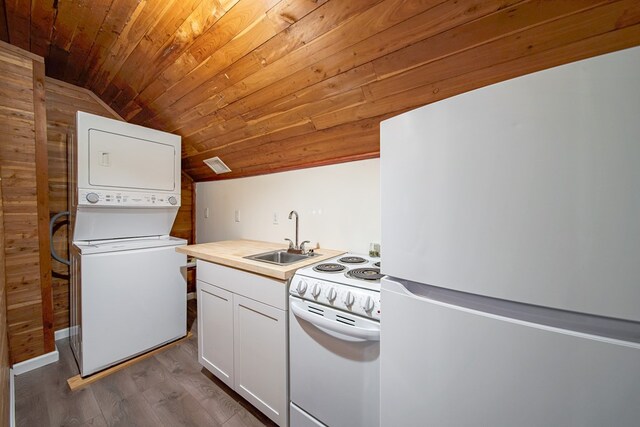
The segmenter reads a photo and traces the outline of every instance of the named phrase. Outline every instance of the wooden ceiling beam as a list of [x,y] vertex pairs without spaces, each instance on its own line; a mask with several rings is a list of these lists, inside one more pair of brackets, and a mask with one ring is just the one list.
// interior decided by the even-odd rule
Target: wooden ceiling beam
[[383,79],[412,68],[416,68],[437,58],[464,50],[470,50],[477,46],[505,36],[512,33],[519,32],[546,22],[587,10],[610,2],[610,0],[590,0],[578,2],[543,3],[532,1],[528,1],[481,18],[459,27],[435,35],[379,58],[374,61],[374,65],[379,78]]
[[57,2],[57,12],[54,19],[50,45],[46,58],[47,75],[59,79],[63,78],[68,62],[70,48],[73,42],[77,27],[86,17],[89,5],[76,0]]
[[[307,164],[318,165],[322,157],[331,157],[337,153],[335,145],[331,145],[331,150],[325,150],[324,156],[317,152],[328,146],[329,141],[319,142],[318,135],[327,135],[329,140],[340,138],[347,140],[367,133],[367,129],[359,129],[352,133],[345,131],[347,127],[353,128],[355,124],[366,123],[374,129],[370,134],[374,136],[372,146],[378,144],[378,133],[377,124],[382,120],[407,110],[405,108],[393,113],[348,123],[312,133],[302,139],[295,137],[275,142],[269,142],[252,146],[238,145],[220,149],[216,149],[185,159],[185,168],[196,180],[225,179],[303,167]],[[429,103],[506,79],[547,68],[552,64],[559,64],[582,59],[608,52],[635,46],[640,43],[640,24],[630,26],[631,21],[625,21],[625,27],[532,55],[520,58],[432,84],[419,90],[414,89],[413,92],[424,94],[420,102]],[[232,174],[212,177],[202,162],[203,159],[217,154],[230,163],[240,161],[240,169]],[[256,165],[242,166],[242,163],[259,153],[261,160],[269,158],[269,167]],[[297,149],[300,154],[290,157],[291,151]],[[306,151],[302,148],[306,142],[310,143]],[[278,161],[277,155],[284,157]],[[335,159],[326,162],[334,163]],[[409,94],[403,93],[404,98]],[[289,166],[283,164],[290,162]]]
[[[291,109],[325,99],[360,87],[375,80],[376,76],[372,64],[369,63],[308,87],[289,95],[266,104],[262,107],[250,111],[242,115],[226,107],[217,112],[228,111],[230,119],[218,119],[222,122],[238,122],[246,127],[248,121],[258,119],[266,116],[285,113]],[[201,143],[209,139],[214,140],[218,136],[226,132],[222,126],[206,126],[210,116],[205,116],[196,121],[181,120],[186,126],[175,130],[185,137],[198,136],[191,141]]]
[[144,1],[140,2],[138,7],[125,26],[122,32],[111,47],[109,52],[99,70],[89,82],[90,86],[97,95],[102,96],[109,87],[108,84],[122,66],[125,61],[146,35],[156,27],[164,14],[169,13],[175,2],[180,0],[168,0],[166,1]]
[[[499,54],[507,49],[509,43],[521,40],[521,43],[529,43],[530,39],[526,35],[527,31],[522,34],[501,40],[502,44],[490,45],[480,56],[487,58],[485,62],[472,61],[468,58],[451,62],[449,69],[460,69],[460,63],[471,64],[480,64],[478,73],[472,73],[473,69],[467,73],[463,73],[456,79],[451,79],[432,84],[427,87],[417,87],[413,86],[407,91],[392,97],[383,97],[380,101],[359,105],[353,108],[329,114],[335,120],[315,125],[320,128],[338,125],[342,123],[360,120],[366,117],[375,116],[381,112],[388,111],[397,111],[421,105],[487,84],[488,76],[497,75],[492,82],[533,71],[546,66],[557,65],[534,57],[528,58],[521,56],[519,61],[515,62],[513,58],[508,62],[503,63],[502,69],[494,64],[501,62],[495,59]],[[572,22],[583,22],[584,26],[596,34],[606,33],[616,27],[612,22],[618,22],[619,13],[610,14],[609,27],[605,25],[600,31],[586,13],[579,19]],[[566,32],[575,34],[576,30],[567,26],[563,20],[558,20],[540,29],[542,33],[554,35],[556,31],[564,28]],[[544,53],[552,58],[564,57],[568,60],[575,60],[575,55],[570,55],[571,49],[564,49],[558,52],[551,50],[550,54]],[[592,16],[601,16],[600,20],[607,22],[603,17],[609,14],[591,11]],[[637,21],[627,19],[626,24],[631,25]],[[443,75],[442,70],[429,75]],[[448,90],[440,90],[439,87],[447,88],[452,87]],[[491,58],[491,52],[499,52]],[[568,39],[552,37],[553,40]],[[578,52],[586,50],[584,45]],[[630,45],[638,41],[630,40]],[[399,80],[406,81],[407,79],[398,77]],[[363,111],[368,113],[363,117]]]
[[[348,122],[379,115],[387,111],[396,111],[424,104],[421,90],[405,94],[399,99],[391,98],[376,102],[380,97],[372,97],[371,102],[355,102],[349,107],[338,103],[335,108],[327,108],[328,112],[313,115],[313,107],[306,106],[302,109],[294,108],[291,112],[280,114],[282,119],[277,121],[270,119],[267,126],[259,127],[259,132],[263,133],[277,130],[277,123],[284,123],[289,119],[303,120],[311,117],[316,129],[324,129]],[[473,33],[462,26],[454,28],[451,35],[446,32],[438,34],[433,38],[455,40],[462,39],[461,47],[462,53],[450,61],[435,61],[439,69],[433,72],[423,73],[422,79],[432,79],[436,76],[447,76],[445,71],[460,72],[465,69],[460,63],[467,67],[482,67],[488,64],[493,65],[501,60],[495,58],[504,54],[507,58],[518,57],[514,53],[514,41],[501,33],[512,34],[512,28],[507,25],[484,25],[483,28],[494,28],[493,32],[489,32],[486,38],[477,38],[477,43],[486,45],[478,55],[484,61],[478,61],[475,57],[469,58],[470,53],[474,54],[478,49],[465,50],[464,46],[468,46],[470,41],[464,39],[464,34]],[[535,29],[519,32],[513,39],[525,47],[522,54],[526,56],[530,40],[529,33],[539,33],[550,34],[552,39],[560,43],[563,37],[555,37],[557,31]],[[516,7],[495,14],[500,18],[516,21]],[[567,20],[558,20],[551,28],[566,28],[566,33],[576,33],[575,28],[565,25]],[[236,132],[229,135],[215,135],[214,140],[216,144],[226,141],[227,137],[237,138],[239,134]],[[239,135],[244,135],[257,131],[250,127],[257,124],[262,120],[254,119]],[[396,79],[402,84],[411,85],[416,79],[401,75]],[[444,58],[453,55],[456,51],[455,46],[443,46]],[[186,140],[198,144],[200,138],[207,134],[199,134],[194,138]],[[315,97],[315,112],[324,102]],[[539,12],[540,19],[548,21],[549,17]],[[496,40],[500,35],[504,36],[498,42],[490,43],[486,41]],[[491,15],[492,24],[501,21]],[[467,26],[476,26],[479,21],[474,21]],[[367,88],[374,87],[378,82],[368,84]],[[530,4],[524,4],[523,9],[533,6]],[[434,43],[435,46],[442,46],[442,43]],[[417,88],[425,83],[413,85]],[[516,29],[523,25],[517,23]],[[568,9],[567,13],[576,12]],[[612,15],[619,15],[619,10]],[[585,36],[579,33],[576,37]],[[387,89],[382,93],[390,93]],[[583,19],[573,21],[583,22]]]
[[[287,0],[279,3],[266,12],[266,16],[271,20],[279,31],[276,35],[265,42],[248,54],[236,61],[213,77],[209,75],[203,75],[201,79],[209,79],[190,94],[178,93],[179,99],[170,105],[171,109],[177,111],[191,111],[190,106],[197,101],[192,98],[207,99],[216,95],[221,89],[228,86],[231,81],[236,81],[240,79],[240,74],[248,75],[264,66],[272,61],[274,55],[283,55],[286,50],[291,50],[297,45],[301,45],[312,39],[316,35],[331,28],[337,24],[343,16],[336,14],[334,10],[321,7],[327,0],[314,1],[310,0]],[[330,5],[338,5],[340,12],[353,11],[353,3],[344,3],[345,6],[335,2]],[[151,124],[160,120],[164,122],[164,118],[157,115],[147,122]],[[318,25],[316,16],[322,17],[319,23],[327,25]],[[361,3],[355,3],[361,7],[366,6]],[[305,9],[299,6],[306,5]]]
[[7,20],[6,9],[5,4],[5,0],[0,0],[0,40],[9,43],[9,34]]
[[74,17],[83,24],[76,27],[68,52],[67,64],[61,76],[66,81],[77,84],[84,64],[90,52],[99,30],[102,26],[113,3],[113,0],[96,0],[83,3],[82,12],[82,16]]
[[[620,28],[619,17],[627,11],[640,11],[640,3],[632,0],[626,0],[584,10],[542,23],[517,32],[510,32],[504,37],[497,39],[491,38],[489,42],[479,45],[473,49],[467,49],[453,55],[448,55],[444,58],[436,55],[437,60],[388,78],[369,84],[365,90],[376,100],[392,94],[405,91],[433,82],[435,76],[443,79],[468,72],[472,70],[530,55],[542,51],[554,48]],[[636,24],[640,14],[632,14],[637,19],[626,22],[628,26]],[[551,7],[558,7],[554,3]]]
[[[333,54],[297,71],[293,70],[273,70],[272,74],[282,77],[277,83],[254,85],[252,93],[232,102],[219,110],[223,115],[227,111],[232,112],[226,116],[244,114],[261,106],[287,96],[299,96],[297,92],[331,78],[386,54],[444,30],[472,20],[504,7],[511,3],[504,1],[484,1],[480,7],[470,9],[467,4],[441,3],[400,23]],[[196,108],[202,111],[217,111],[212,99],[200,103]],[[188,122],[182,116],[177,119],[182,123]],[[172,114],[170,106],[167,113]],[[292,71],[296,71],[291,74],[286,74]]]
[[52,37],[54,24],[57,12],[57,8],[54,7],[55,3],[51,1],[41,0],[31,0],[31,14],[30,25],[31,37],[30,48],[31,52],[44,57],[48,54]]
[[[241,0],[236,4],[222,18],[205,33],[194,41],[183,54],[161,72],[156,77],[149,85],[142,90],[137,98],[137,102],[146,107],[138,114],[130,119],[136,123],[142,123],[142,117],[152,117],[149,113],[150,103],[179,82],[192,83],[195,77],[189,73],[208,73],[211,67],[217,67],[216,60],[225,58],[220,58],[219,50],[225,47],[234,40],[236,45],[246,40],[245,31],[249,27],[258,23],[264,17],[266,12],[273,4],[277,4],[277,0],[271,0],[267,2],[248,0]],[[191,89],[185,89],[185,93]]]
[[30,50],[30,34],[31,4],[30,0],[4,0],[6,19],[8,34],[8,42],[15,46],[28,51]]
[[[222,90],[250,74],[268,68],[272,62],[312,42],[320,36],[339,26],[358,14],[365,11],[372,5],[380,2],[380,0],[363,0],[356,2],[346,2],[334,1],[324,4],[295,23],[285,32],[269,41],[265,40],[265,48],[259,48],[249,56],[238,60],[237,64],[227,63],[225,67],[214,68],[215,72],[210,69],[201,67],[189,76],[192,83],[186,87],[182,84],[174,87],[152,99],[146,98],[144,92],[141,99],[148,105],[148,110],[145,115],[138,115],[132,119],[138,123],[148,123],[155,115],[165,119],[176,111],[184,111],[211,97],[214,105],[217,101],[216,95]],[[218,108],[227,104],[223,98]]]
[[97,73],[100,68],[104,63],[107,55],[111,53],[113,44],[122,33],[126,25],[133,16],[139,14],[140,3],[129,0],[113,0],[110,10],[103,22],[93,43],[77,82],[84,87],[90,87],[89,83]]
[[[337,54],[337,59],[334,70],[349,69],[355,58],[364,60],[379,57],[375,54],[382,55],[387,52],[386,48],[390,49],[397,48],[398,43],[383,44],[382,40],[402,40],[404,44],[413,41],[413,37],[406,37],[406,33],[413,34],[430,34],[437,33],[450,26],[456,26],[465,21],[471,21],[479,14],[484,14],[504,6],[505,2],[484,2],[485,9],[474,9],[472,14],[468,11],[468,7],[455,6],[437,7],[429,10],[430,14],[424,13],[416,16],[422,20],[412,19],[407,24],[398,27],[403,37],[394,37],[390,34],[378,33],[380,37],[368,42],[361,42],[362,51],[342,51]],[[355,71],[339,74],[334,78],[322,80],[323,74],[313,71],[303,74],[302,78],[289,78],[281,80],[282,92],[274,89],[270,86],[263,90],[257,95],[264,95],[260,101],[252,105],[258,105],[271,99],[276,98],[283,93],[299,105],[307,98],[310,102],[324,99],[322,92],[327,87],[330,93],[340,93],[345,86],[349,89],[348,80],[343,76],[349,76],[354,82],[358,81],[352,77],[372,69],[371,63],[366,63],[359,68],[351,69]],[[226,139],[213,129],[213,133],[209,131],[202,131],[187,140],[196,143],[204,142],[205,138],[210,138],[212,142],[217,143]],[[250,114],[246,117],[258,117],[260,113],[255,109],[247,108],[247,104],[241,100],[224,108],[220,111],[236,109],[235,113],[242,114],[245,109],[256,114]],[[317,77],[320,82],[310,86],[306,86]],[[301,90],[292,94],[290,90],[302,86]],[[275,110],[267,111],[262,114],[273,114]],[[439,16],[441,26],[435,25]],[[280,98],[272,102],[276,104],[284,98]],[[245,130],[244,134],[248,134],[252,130]],[[237,133],[231,135],[237,138]],[[370,46],[377,46],[373,50]],[[389,32],[397,27],[392,27]],[[422,25],[417,24],[422,21]]]
[[[224,151],[226,153],[242,153],[248,151],[258,152],[262,150],[264,144],[279,143],[284,145],[303,141],[329,142],[333,139],[341,137],[350,137],[377,127],[380,121],[391,116],[390,114],[377,117],[349,123],[332,128],[319,131],[312,130],[308,131],[302,130],[289,135],[285,134],[275,135],[277,134],[255,136],[242,141],[236,141],[202,151],[194,155],[183,158],[183,166],[186,168],[192,168],[199,167],[203,160],[215,156]],[[326,151],[321,144],[317,149]]]
[[[276,141],[264,141],[250,145],[239,144],[216,150],[207,154],[220,156],[224,160],[237,165],[231,173],[218,176],[215,178],[226,179],[242,176],[254,175],[303,167],[316,166],[320,164],[333,163],[343,160],[356,160],[352,156],[356,155],[360,158],[369,158],[378,156],[379,152],[378,136],[379,132],[379,122],[390,116],[386,115],[379,117],[345,125],[323,131],[313,133],[303,138],[293,137]],[[186,161],[184,167],[196,180],[202,180],[211,175],[210,171],[202,161],[202,156],[196,156]],[[258,162],[252,161],[246,154],[247,150],[260,156]]]
[[[104,100],[115,105],[119,110],[127,103],[120,100],[123,92],[127,93],[132,92],[137,93],[136,89],[150,79],[150,75],[158,70],[149,66],[157,61],[171,44],[179,37],[186,41],[195,38],[221,18],[226,12],[217,0],[188,0],[177,2],[161,16],[159,21],[150,30],[125,60],[114,75],[112,80],[103,82],[107,88],[103,93]],[[117,103],[113,94],[121,91]],[[167,53],[172,54],[171,50]]]

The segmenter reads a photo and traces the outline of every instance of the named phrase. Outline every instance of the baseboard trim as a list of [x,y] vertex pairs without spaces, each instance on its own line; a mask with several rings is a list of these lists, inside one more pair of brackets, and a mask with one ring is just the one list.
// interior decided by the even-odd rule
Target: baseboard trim
[[59,359],[59,353],[56,346],[56,349],[53,351],[22,362],[17,363],[13,365],[13,375],[19,375],[58,361]]
[[187,300],[197,299],[196,298],[196,292],[191,292],[187,293]]
[[55,331],[55,341],[59,341],[59,340],[67,338],[70,334],[70,328],[69,327]]
[[9,427],[15,427],[16,423],[15,416],[15,388],[14,371],[11,367],[9,376],[10,380],[10,406],[9,410],[10,414],[10,420]]

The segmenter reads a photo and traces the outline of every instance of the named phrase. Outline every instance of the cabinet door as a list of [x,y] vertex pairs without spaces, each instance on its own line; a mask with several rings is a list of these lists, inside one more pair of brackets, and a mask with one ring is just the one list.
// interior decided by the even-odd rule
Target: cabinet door
[[287,421],[288,397],[286,330],[286,312],[238,295],[234,295],[234,303],[235,327],[234,331],[235,361],[235,390],[246,399],[275,422],[280,425],[286,425]]
[[198,328],[198,356],[200,364],[230,387],[234,386],[234,366],[233,353],[234,349],[233,338],[233,294],[217,287],[197,280]]

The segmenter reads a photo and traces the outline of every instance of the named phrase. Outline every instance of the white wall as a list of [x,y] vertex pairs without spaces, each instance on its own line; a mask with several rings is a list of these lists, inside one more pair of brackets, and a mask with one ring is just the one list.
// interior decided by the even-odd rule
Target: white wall
[[[287,218],[290,210],[296,210],[300,216],[300,241],[309,240],[320,243],[320,247],[363,253],[368,252],[370,242],[380,242],[380,216],[379,159],[373,159],[253,177],[201,183],[196,185],[196,235],[198,243],[234,239],[249,239],[284,243],[284,237],[294,239],[295,230],[294,221]],[[235,222],[235,210],[239,210],[240,222]],[[273,224],[274,212],[278,218],[278,225]],[[205,218],[205,208],[209,208],[209,217]]]

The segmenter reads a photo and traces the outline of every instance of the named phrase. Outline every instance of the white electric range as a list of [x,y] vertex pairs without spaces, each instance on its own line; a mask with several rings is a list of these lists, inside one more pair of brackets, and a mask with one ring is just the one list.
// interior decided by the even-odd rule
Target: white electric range
[[291,281],[289,326],[290,338],[290,419],[292,427],[321,426],[379,426],[379,390],[380,288],[380,259],[357,254],[345,254],[298,270]]

